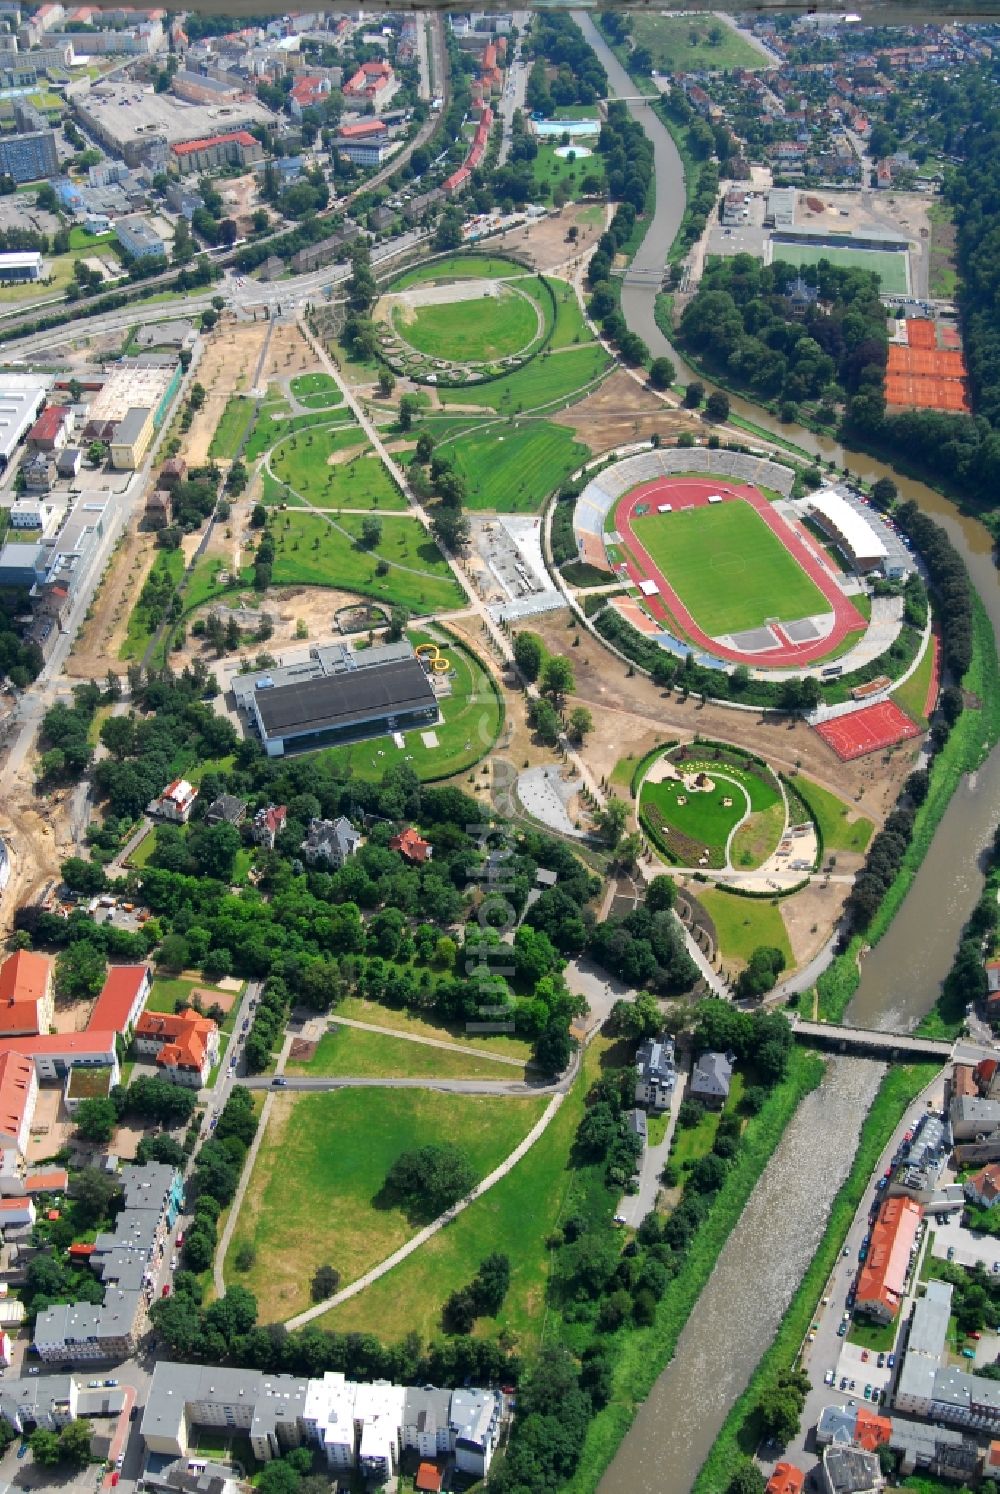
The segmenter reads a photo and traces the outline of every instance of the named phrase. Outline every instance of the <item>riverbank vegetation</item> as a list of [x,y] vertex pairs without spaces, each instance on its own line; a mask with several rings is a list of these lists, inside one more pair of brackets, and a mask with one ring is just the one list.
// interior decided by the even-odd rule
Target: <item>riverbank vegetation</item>
[[864,1122],[852,1166],[833,1203],[822,1239],[785,1315],[777,1335],[757,1367],[745,1392],[733,1406],[695,1483],[693,1494],[724,1494],[741,1465],[752,1457],[762,1438],[761,1403],[793,1368],[828,1280],[838,1260],[841,1245],[885,1147],[908,1106],[934,1078],[938,1068],[932,1064],[895,1066],[887,1073]]
[[983,959],[995,958],[1000,935],[1000,830],[998,828],[988,854],[985,882],[980,898],[964,926],[954,962],[943,984],[934,1008],[920,1022],[916,1031],[925,1036],[950,1039],[959,1035],[964,1029],[967,1007],[972,1004],[982,1007],[987,997],[987,980]]

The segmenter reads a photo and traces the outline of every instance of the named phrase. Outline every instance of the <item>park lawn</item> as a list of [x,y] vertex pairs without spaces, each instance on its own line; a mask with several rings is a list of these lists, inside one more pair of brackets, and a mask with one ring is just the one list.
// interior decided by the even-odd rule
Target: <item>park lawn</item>
[[332,412],[317,411],[311,414],[286,417],[283,413],[287,407],[275,404],[263,406],[254,424],[244,451],[244,459],[249,462],[261,456],[283,438],[301,430],[317,427],[328,428],[333,426],[353,423],[353,417],[348,411]]
[[[291,492],[314,506],[326,509],[353,508],[406,510],[407,503],[381,459],[373,454],[362,429],[353,425],[323,429],[293,436],[271,453],[270,466],[274,477],[287,484]],[[350,458],[331,462],[332,457],[342,458],[350,451]]]
[[505,278],[525,275],[524,266],[512,260],[499,256],[456,254],[407,271],[388,288],[393,292],[428,283],[447,283],[468,278]]
[[69,232],[69,244],[70,250],[89,250],[97,246],[103,246],[116,241],[113,232],[92,234],[80,226],[73,226]]
[[[405,760],[422,781],[435,781],[461,773],[475,766],[497,739],[503,720],[503,706],[483,665],[464,650],[457,647],[442,633],[422,633],[411,629],[409,636],[413,643],[437,642],[452,666],[452,691],[438,702],[441,721],[433,728],[438,745],[429,747],[423,741],[424,728],[404,732]],[[367,741],[324,749],[326,758],[344,775],[371,781],[380,780],[396,751],[382,739],[381,747],[378,741]]]
[[[872,1351],[876,1354],[880,1352],[892,1352],[899,1326],[895,1320],[886,1324],[879,1324],[863,1318],[854,1318],[851,1323],[847,1335],[847,1342]],[[865,1373],[865,1367],[861,1366],[861,1373]]]
[[[433,1142],[458,1144],[469,1158],[479,1180],[496,1168],[532,1127],[546,1105],[544,1098],[503,1098],[372,1087],[276,1098],[225,1267],[227,1283],[245,1284],[256,1296],[262,1323],[284,1319],[309,1305],[309,1280],[317,1267],[328,1262],[341,1273],[341,1286],[354,1281],[404,1243],[421,1227],[381,1194],[387,1171],[402,1153]],[[237,1272],[234,1264],[240,1245],[254,1245],[257,1257],[249,1273]]]
[[696,1161],[707,1154],[713,1147],[722,1113],[706,1109],[695,1125],[684,1127],[676,1126],[668,1159],[679,1168]]
[[[311,513],[290,511],[280,523],[271,525],[276,548],[272,574],[273,585],[315,585],[341,588],[394,605],[401,605],[416,614],[448,610],[465,605],[464,593],[454,580],[438,547],[415,517],[394,514],[380,519],[383,534],[372,551],[362,549],[358,543],[364,521],[360,515],[344,515],[335,528],[334,523]],[[389,565],[385,575],[376,574],[379,560]]]
[[343,399],[342,391],[333,378],[325,372],[315,372],[294,377],[289,384],[291,392],[299,402],[308,404],[310,408],[322,408],[341,404]]
[[599,343],[550,354],[546,351],[512,374],[493,381],[453,388],[439,388],[439,395],[442,405],[471,405],[488,406],[505,415],[535,409],[554,404],[567,405],[573,403],[578,394],[611,368],[611,360]]
[[385,1035],[347,1027],[338,1028],[334,1022],[333,1029],[323,1034],[312,1058],[302,1063],[286,1063],[285,1072],[289,1074],[368,1077],[466,1078],[517,1082],[523,1078],[523,1071],[506,1064],[499,1064],[456,1048],[448,1050],[424,1045],[401,1037],[394,1039]]
[[654,68],[659,72],[672,73],[739,68],[754,70],[770,66],[766,57],[729,26],[713,16],[674,16],[636,13],[631,30],[635,45],[648,48],[652,54]]
[[244,396],[234,395],[229,399],[217,425],[210,444],[208,454],[210,458],[229,460],[235,458],[241,442],[247,433],[254,414],[255,405],[252,400]]
[[[639,801],[642,810],[658,809],[664,825],[709,851],[709,864],[716,867],[724,865],[726,844],[730,833],[747,812],[748,802],[755,830],[774,806],[783,809],[779,794],[772,784],[756,774],[728,762],[721,763],[689,757],[683,761],[683,771],[689,775],[703,771],[716,783],[711,792],[690,791],[680,779],[664,779],[656,783],[645,778],[640,789]],[[672,847],[683,856],[683,846]]]
[[590,458],[589,450],[575,439],[571,429],[546,421],[528,420],[508,425],[495,423],[487,428],[448,442],[442,449],[453,458],[456,469],[465,478],[468,490],[465,505],[469,510],[489,510],[501,512],[535,512],[568,475]]
[[549,280],[556,299],[556,316],[553,331],[547,347],[553,350],[593,341],[593,334],[585,319],[573,287],[561,280]]
[[586,1090],[600,1077],[609,1043],[600,1037],[588,1047],[580,1073],[554,1119],[512,1172],[399,1266],[358,1295],[323,1315],[316,1326],[335,1332],[365,1331],[396,1342],[415,1330],[425,1341],[439,1335],[441,1308],[451,1292],[468,1283],[482,1260],[493,1251],[501,1249],[511,1262],[511,1284],[498,1318],[478,1318],[475,1334],[493,1338],[502,1327],[514,1334],[522,1351],[539,1342],[546,1320],[545,1292],[552,1255],[545,1242],[570,1209],[570,1199],[583,1182],[581,1171],[569,1165],[574,1137],[584,1111]]
[[393,307],[392,326],[406,344],[429,357],[454,362],[484,363],[523,352],[536,338],[543,320],[541,307],[530,294],[510,286],[502,286],[497,295],[484,294],[474,301],[443,302],[408,308],[400,302]]
[[[561,148],[557,139],[551,146],[540,141],[537,154],[532,163],[533,178],[537,186],[549,185],[550,193],[560,186],[570,199],[580,196],[583,178],[589,176],[597,176],[603,185],[605,175],[603,158],[594,149],[594,142],[593,138],[586,143],[577,143],[575,158],[556,155],[556,149]],[[589,155],[582,155],[583,150],[589,151]]]
[[636,540],[647,550],[651,560],[675,590],[685,608],[709,637],[717,637],[759,627],[772,618],[794,620],[831,611],[826,598],[757,512],[746,501],[729,501],[713,506],[701,505],[666,515],[648,514],[632,521]]
[[504,1033],[489,1034],[468,1031],[460,1024],[412,1014],[406,1011],[390,1007],[356,996],[348,996],[338,1003],[334,1013],[395,1031],[496,1050],[499,1055],[528,1061],[533,1047],[529,1041]]
[[871,821],[853,811],[851,807],[836,795],[812,780],[800,774],[794,778],[794,787],[818,822],[825,852],[848,851],[863,854],[871,837],[874,827]]
[[906,295],[909,290],[906,254],[901,251],[883,250],[883,251],[812,245],[779,243],[773,245],[773,262],[780,260],[795,267],[814,266],[825,260],[833,266],[851,269],[860,269],[879,274],[882,291],[888,295]]
[[780,949],[784,954],[787,968],[791,968],[793,961],[791,948],[780,907],[767,900],[740,897],[716,888],[698,891],[697,896],[715,925],[723,958],[747,962],[756,947],[767,946]]
[[919,663],[909,679],[892,692],[892,698],[920,727],[926,728],[928,720],[925,710],[934,670],[935,650],[933,637],[929,642]]
[[128,858],[128,867],[144,867],[156,848],[156,829],[151,829],[137,845]]

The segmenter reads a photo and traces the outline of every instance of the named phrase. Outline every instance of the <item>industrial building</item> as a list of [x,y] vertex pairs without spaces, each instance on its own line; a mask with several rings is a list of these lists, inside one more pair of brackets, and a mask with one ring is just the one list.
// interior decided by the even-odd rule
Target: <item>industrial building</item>
[[0,174],[10,176],[18,184],[43,179],[58,174],[59,165],[54,132],[50,130],[40,130],[0,138]]
[[140,466],[152,440],[155,429],[152,409],[141,406],[131,407],[117,428],[110,444],[110,456],[113,469],[121,471],[134,471]]
[[108,372],[104,385],[89,405],[83,435],[85,440],[102,439],[101,429],[108,424],[117,424],[124,420],[130,409],[141,406],[152,410],[155,428],[161,425],[181,380],[181,365],[148,366],[133,358],[120,360]]
[[7,466],[19,443],[36,419],[55,380],[53,375],[9,373],[0,373],[0,472]]
[[334,148],[343,156],[354,164],[363,167],[381,166],[385,160],[395,147],[395,143],[386,136],[368,136],[358,139],[339,135],[334,138]]
[[[160,147],[164,166],[170,158],[169,145],[245,130],[254,123],[274,127],[278,117],[253,98],[241,98],[237,103],[206,105],[182,101],[169,94],[158,94],[134,82],[102,81],[75,101],[75,109],[84,126],[108,152],[123,159],[131,167],[150,160],[154,147]],[[190,169],[204,170],[200,165]]]
[[171,90],[178,98],[197,104],[219,104],[234,103],[239,100],[245,90],[242,80],[236,79],[232,82],[225,82],[217,78],[180,68],[174,75],[171,81]]
[[0,253],[0,282],[28,282],[37,281],[42,278],[43,263],[41,253],[37,251]]
[[407,642],[356,653],[348,643],[313,648],[302,663],[234,679],[233,691],[237,704],[258,732],[268,756],[283,756],[288,748],[305,749],[434,726],[438,719],[437,698],[424,667]]

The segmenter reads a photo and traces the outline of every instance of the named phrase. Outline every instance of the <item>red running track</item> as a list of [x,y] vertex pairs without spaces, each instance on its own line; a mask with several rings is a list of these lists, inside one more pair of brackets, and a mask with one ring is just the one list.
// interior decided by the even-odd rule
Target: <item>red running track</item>
[[[643,484],[620,499],[615,512],[615,526],[634,557],[643,563],[641,568],[628,560],[629,575],[635,583],[648,578],[657,582],[661,596],[643,597],[643,604],[671,632],[679,626],[687,636],[716,657],[746,665],[796,668],[828,656],[851,632],[863,630],[867,624],[809,549],[796,530],[774,511],[773,505],[754,486],[732,483],[720,484],[718,479],[663,479]],[[636,506],[644,504],[654,512],[659,503],[670,502],[675,510],[707,504],[708,495],[721,495],[725,501],[746,501],[752,505],[777,538],[821,591],[834,615],[833,630],[823,638],[794,643],[777,624],[771,627],[784,641],[782,646],[749,654],[719,644],[701,629],[636,536],[633,522]]]

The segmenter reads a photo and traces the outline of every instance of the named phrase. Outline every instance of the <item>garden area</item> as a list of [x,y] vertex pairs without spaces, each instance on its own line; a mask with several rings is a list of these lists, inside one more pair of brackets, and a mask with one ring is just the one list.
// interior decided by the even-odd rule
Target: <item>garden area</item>
[[[308,430],[291,435],[273,448],[268,458],[268,465],[274,478],[286,486],[284,501],[294,505],[298,499],[324,509],[353,508],[403,510],[408,506],[381,460],[371,452],[364,434],[358,426],[352,424]],[[270,496],[277,496],[272,488]]]
[[665,752],[648,765],[638,789],[638,813],[641,824],[660,851],[676,864],[717,869],[749,869],[762,864],[775,851],[785,828],[786,812],[780,786],[772,771],[733,748],[709,748],[697,743]]

